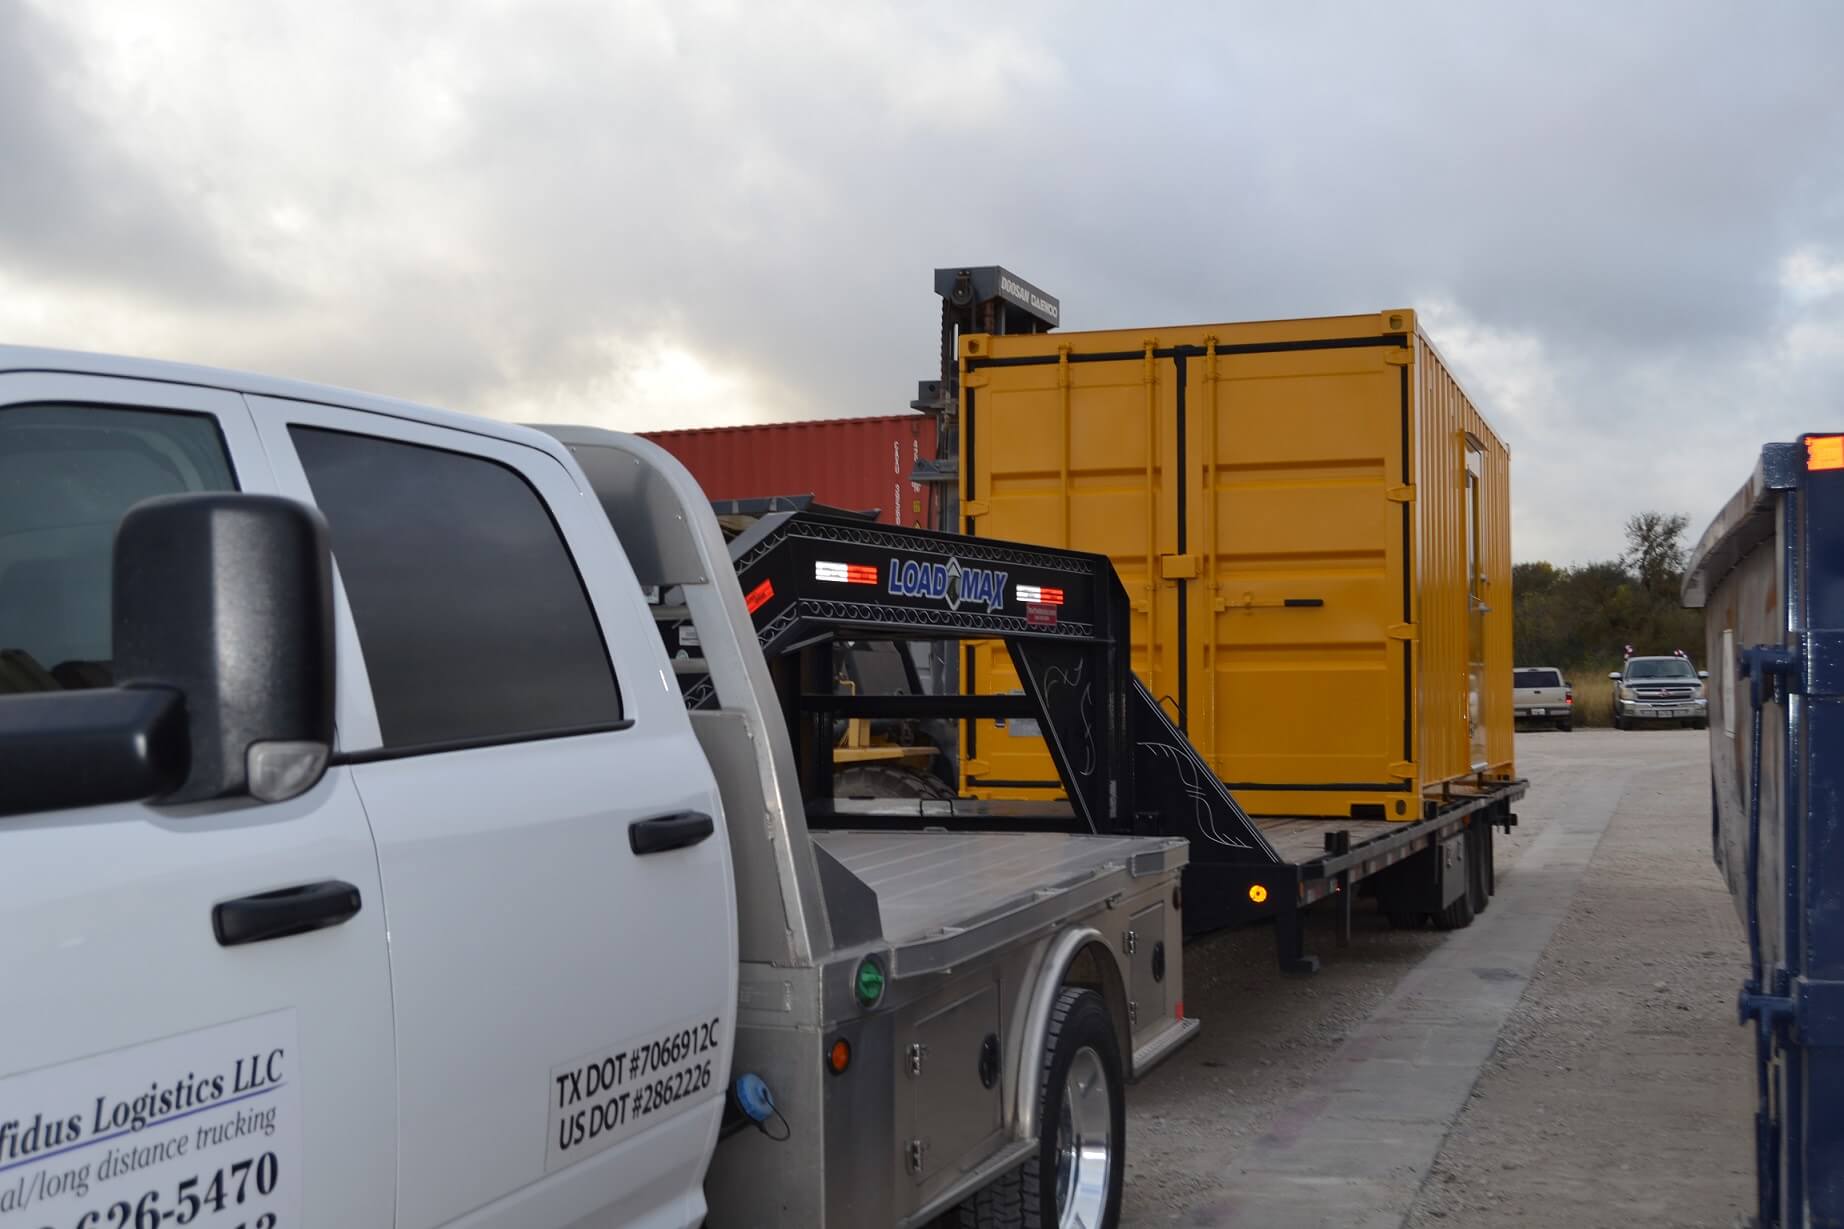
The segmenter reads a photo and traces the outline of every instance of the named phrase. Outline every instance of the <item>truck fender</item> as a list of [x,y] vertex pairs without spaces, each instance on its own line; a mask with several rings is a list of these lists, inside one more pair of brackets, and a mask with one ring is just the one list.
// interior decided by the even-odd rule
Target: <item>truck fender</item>
[[1038,1075],[1044,1063],[1044,1043],[1052,1010],[1064,985],[1078,985],[1098,991],[1106,1002],[1124,1061],[1131,1066],[1132,1044],[1127,1018],[1125,986],[1116,959],[1099,931],[1087,926],[1065,930],[1041,944],[1026,976],[1025,1008],[1016,1015],[1009,1050],[1014,1057],[1006,1072],[1007,1092],[1012,1105],[1011,1136],[1019,1140],[1036,1140],[1039,1103]]

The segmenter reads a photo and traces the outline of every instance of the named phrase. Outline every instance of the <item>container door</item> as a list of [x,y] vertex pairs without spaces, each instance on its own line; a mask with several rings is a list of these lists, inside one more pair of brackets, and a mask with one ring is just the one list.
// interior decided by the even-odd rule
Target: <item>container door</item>
[[1187,708],[1190,737],[1252,813],[1402,819],[1416,817],[1409,680],[1413,611],[1406,571],[1412,503],[1403,346],[1381,336],[1364,345],[1240,347],[1223,352],[1208,344],[1188,362],[1185,400],[1190,478],[1188,564],[1200,578],[1189,586],[1193,638]]
[[[1178,721],[1186,688],[1180,627],[1184,579],[1171,560],[1180,554],[1177,411],[1179,368],[1150,344],[1140,351],[1072,355],[1066,346],[1053,355],[986,368],[970,356],[963,380],[964,531],[978,535],[1109,554],[1132,605],[1132,667]],[[1061,792],[1055,768],[1033,722],[979,720],[963,722],[963,787],[975,797],[1046,797]],[[978,694],[1015,694],[1021,686],[1002,643],[966,645],[963,666],[968,689]]]
[[1483,705],[1485,681],[1485,622],[1489,607],[1486,599],[1482,544],[1481,501],[1483,454],[1469,442],[1466,452],[1465,499],[1465,527],[1467,558],[1468,612],[1467,630],[1468,696],[1468,729],[1470,765],[1474,771],[1485,771],[1488,763]]

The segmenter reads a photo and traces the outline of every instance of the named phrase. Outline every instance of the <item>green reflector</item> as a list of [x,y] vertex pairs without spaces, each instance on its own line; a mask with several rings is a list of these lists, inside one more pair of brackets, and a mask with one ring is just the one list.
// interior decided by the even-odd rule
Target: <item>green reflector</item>
[[875,1004],[881,997],[884,991],[885,979],[883,972],[873,960],[866,958],[858,967],[856,977],[856,994],[862,1005],[869,1006]]

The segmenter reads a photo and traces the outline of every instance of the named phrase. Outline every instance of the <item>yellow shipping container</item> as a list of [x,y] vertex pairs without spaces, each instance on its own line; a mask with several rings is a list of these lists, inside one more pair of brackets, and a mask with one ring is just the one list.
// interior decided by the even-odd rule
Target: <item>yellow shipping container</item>
[[[1513,776],[1509,455],[1406,309],[1372,315],[1096,332],[961,337],[961,493],[965,532],[1109,554],[1134,605],[1133,667],[1252,814],[1414,820],[1445,793]],[[971,797],[1054,797],[1055,770],[1029,724],[971,720],[963,725],[963,787]],[[968,647],[962,685],[983,695],[1018,688],[1003,647]]]

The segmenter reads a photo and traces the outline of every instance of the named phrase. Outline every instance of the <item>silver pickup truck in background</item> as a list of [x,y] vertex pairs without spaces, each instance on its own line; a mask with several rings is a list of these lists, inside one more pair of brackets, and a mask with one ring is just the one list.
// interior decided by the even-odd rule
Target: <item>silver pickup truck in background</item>
[[1517,721],[1548,722],[1564,732],[1572,729],[1573,703],[1573,689],[1558,669],[1550,667],[1521,667],[1514,670],[1513,689],[1514,716]]
[[1703,682],[1708,672],[1696,670],[1687,658],[1680,656],[1628,657],[1622,671],[1609,673],[1616,685],[1613,712],[1614,728],[1624,730],[1639,724],[1658,721],[1680,721],[1700,730],[1708,725],[1706,689]]

